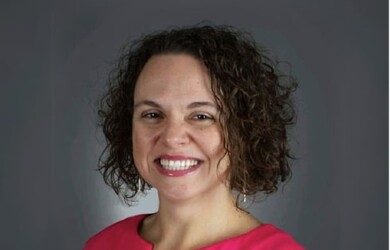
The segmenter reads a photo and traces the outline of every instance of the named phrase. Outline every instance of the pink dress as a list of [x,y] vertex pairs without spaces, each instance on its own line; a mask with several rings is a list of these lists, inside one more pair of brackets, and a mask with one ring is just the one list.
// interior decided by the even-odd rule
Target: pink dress
[[[291,236],[272,225],[268,224],[264,224],[244,234],[224,240],[200,249],[203,250],[230,250],[234,249],[253,250],[303,250],[304,248],[295,241]],[[153,245],[142,238],[138,233],[138,226],[147,215],[137,215],[139,216],[130,217],[116,223],[106,228],[88,240],[83,250],[153,250]]]

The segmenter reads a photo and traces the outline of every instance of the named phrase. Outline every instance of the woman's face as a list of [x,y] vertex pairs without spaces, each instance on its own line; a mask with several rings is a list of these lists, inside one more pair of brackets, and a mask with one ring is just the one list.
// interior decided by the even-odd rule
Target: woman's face
[[226,189],[224,182],[228,163],[223,144],[223,138],[219,121],[219,110],[216,104],[210,88],[210,77],[205,67],[197,60],[189,55],[181,54],[154,55],[145,65],[137,81],[134,96],[134,109],[132,135],[133,153],[135,164],[142,177],[150,184],[158,190],[160,197],[176,200],[198,197],[209,194],[217,190]]

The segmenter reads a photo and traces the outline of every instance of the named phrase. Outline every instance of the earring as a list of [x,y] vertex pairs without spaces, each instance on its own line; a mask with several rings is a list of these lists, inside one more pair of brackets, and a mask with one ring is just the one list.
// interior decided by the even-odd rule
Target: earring
[[242,202],[242,203],[246,203],[247,198],[246,189],[244,188],[242,192],[243,197]]
[[138,192],[141,192],[142,187],[141,189],[141,187],[142,183],[141,178],[140,176],[138,179]]

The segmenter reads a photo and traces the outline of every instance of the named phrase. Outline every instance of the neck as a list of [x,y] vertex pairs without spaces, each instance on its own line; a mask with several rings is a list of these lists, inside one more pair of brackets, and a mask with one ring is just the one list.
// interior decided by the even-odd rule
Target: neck
[[186,224],[191,225],[197,223],[202,220],[208,220],[212,218],[226,218],[226,215],[230,214],[232,210],[236,211],[235,200],[227,188],[223,187],[200,197],[194,197],[188,200],[175,201],[164,199],[164,197],[160,197],[159,212],[156,214],[162,219],[168,219],[172,225],[172,221],[182,224]]
[[238,235],[259,225],[257,221],[245,212],[236,207],[234,198],[228,189],[226,187],[207,193],[207,196],[197,197],[182,201],[173,201],[160,197],[159,211],[144,222],[143,235],[148,240],[158,245],[159,244],[175,248],[185,249],[187,246],[196,247],[201,247],[230,236]]

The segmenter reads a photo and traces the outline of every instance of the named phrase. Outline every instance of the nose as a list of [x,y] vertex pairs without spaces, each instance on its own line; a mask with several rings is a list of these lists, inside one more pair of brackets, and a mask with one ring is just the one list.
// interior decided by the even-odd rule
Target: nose
[[171,119],[167,120],[162,132],[161,138],[164,144],[169,147],[172,148],[180,147],[189,143],[190,139],[188,133],[188,129],[186,124],[185,121],[184,121],[177,119]]

